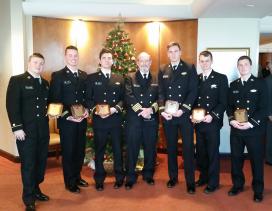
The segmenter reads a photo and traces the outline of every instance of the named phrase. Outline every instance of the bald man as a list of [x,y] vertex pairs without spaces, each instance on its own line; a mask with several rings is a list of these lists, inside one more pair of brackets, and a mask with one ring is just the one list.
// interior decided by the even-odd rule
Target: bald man
[[144,168],[142,172],[143,180],[145,180],[147,184],[154,185],[154,181],[153,177],[155,164],[158,123],[158,106],[157,102],[158,98],[158,83],[157,76],[150,72],[151,60],[151,56],[145,52],[141,52],[137,58],[138,71],[131,73],[125,78],[125,100],[127,107],[127,113],[126,118],[127,124],[126,131],[127,153],[127,175],[125,187],[127,190],[131,189],[137,180],[137,176],[135,170],[140,147],[142,144],[144,151]]

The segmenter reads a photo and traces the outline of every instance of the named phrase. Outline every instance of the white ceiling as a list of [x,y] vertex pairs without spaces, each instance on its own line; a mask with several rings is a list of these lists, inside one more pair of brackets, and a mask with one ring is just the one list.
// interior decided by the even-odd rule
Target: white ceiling
[[262,18],[266,16],[272,15],[272,1],[270,0],[215,0],[207,7],[205,9],[200,16],[201,17],[214,18],[212,17],[219,18],[225,18],[223,17],[230,18],[230,17],[237,18]]
[[116,22],[120,14],[124,17],[124,21],[129,22],[155,21],[189,19],[202,18],[263,18],[267,16],[271,16],[264,20],[266,27],[271,28],[272,21],[272,0],[23,0],[23,9],[25,14],[35,16],[53,17],[58,18],[78,19],[98,21],[111,21]]

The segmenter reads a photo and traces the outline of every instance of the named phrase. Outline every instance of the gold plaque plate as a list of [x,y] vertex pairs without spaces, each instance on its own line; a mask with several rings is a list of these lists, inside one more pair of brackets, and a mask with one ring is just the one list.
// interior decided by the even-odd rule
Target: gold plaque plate
[[239,122],[240,123],[248,122],[248,118],[247,111],[246,109],[238,109],[234,112],[234,116],[235,120]]
[[206,113],[205,109],[201,108],[196,108],[192,110],[192,120],[195,121],[199,122],[203,121],[206,114]]
[[73,117],[77,119],[80,118],[82,118],[84,116],[85,110],[84,106],[80,104],[75,104],[71,106],[71,112]]
[[97,104],[96,107],[96,112],[98,115],[105,116],[110,115],[110,106],[107,104]]
[[48,107],[47,114],[49,116],[51,116],[56,117],[61,116],[63,109],[63,104],[59,103],[50,103]]
[[169,114],[173,114],[177,112],[179,108],[179,103],[177,101],[167,100],[165,104],[165,109],[164,111]]

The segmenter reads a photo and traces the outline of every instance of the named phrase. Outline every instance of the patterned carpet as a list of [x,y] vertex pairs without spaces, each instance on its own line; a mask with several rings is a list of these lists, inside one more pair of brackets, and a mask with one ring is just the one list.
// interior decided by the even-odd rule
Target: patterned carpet
[[[198,188],[195,195],[191,195],[187,194],[184,180],[183,169],[180,169],[179,176],[179,183],[174,189],[167,189],[166,184],[168,179],[167,172],[167,160],[165,154],[158,154],[158,160],[159,164],[156,171],[155,178],[156,186],[148,186],[139,176],[137,184],[129,192],[123,188],[114,191],[113,186],[114,180],[113,176],[107,177],[105,184],[105,190],[102,192],[97,192],[94,188],[94,182],[92,178],[93,173],[88,167],[84,167],[81,176],[91,184],[88,188],[82,188],[81,194],[73,194],[65,190],[62,176],[61,163],[52,157],[48,159],[48,166],[45,180],[41,187],[44,193],[48,194],[51,198],[49,202],[37,203],[37,210],[46,211],[79,211],[83,210],[100,211],[181,211],[185,210],[188,211],[192,210],[196,211],[233,210],[238,211],[263,210],[267,211],[272,210],[272,167],[265,164],[265,184],[264,201],[261,203],[254,203],[252,199],[253,193],[250,186],[251,182],[251,172],[248,160],[245,163],[244,171],[246,175],[246,184],[245,191],[235,197],[230,197],[226,195],[231,186],[230,171],[230,160],[221,160],[221,185],[219,190],[211,195],[207,195],[203,193],[203,188]],[[20,165],[11,162],[4,158],[0,157],[0,211],[11,211],[24,210],[24,206],[21,200],[21,193],[22,189],[19,169]],[[199,173],[196,172],[196,179]]]

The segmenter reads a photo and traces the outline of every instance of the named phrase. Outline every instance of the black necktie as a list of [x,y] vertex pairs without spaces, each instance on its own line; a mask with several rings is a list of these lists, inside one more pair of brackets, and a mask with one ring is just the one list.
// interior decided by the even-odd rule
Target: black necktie
[[172,68],[174,69],[172,70],[176,70],[177,66],[178,65],[174,65]]
[[143,74],[145,80],[146,78],[147,80],[147,74]]
[[35,82],[39,85],[41,85],[41,81],[42,83],[41,78],[35,78]]
[[248,81],[243,81],[243,85],[245,86],[247,82]]
[[108,73],[106,73],[106,78],[109,79],[110,78],[110,74]]
[[207,76],[204,76],[204,79],[202,80],[206,81],[207,80]]
[[77,72],[74,72],[73,74],[76,79],[78,76]]

